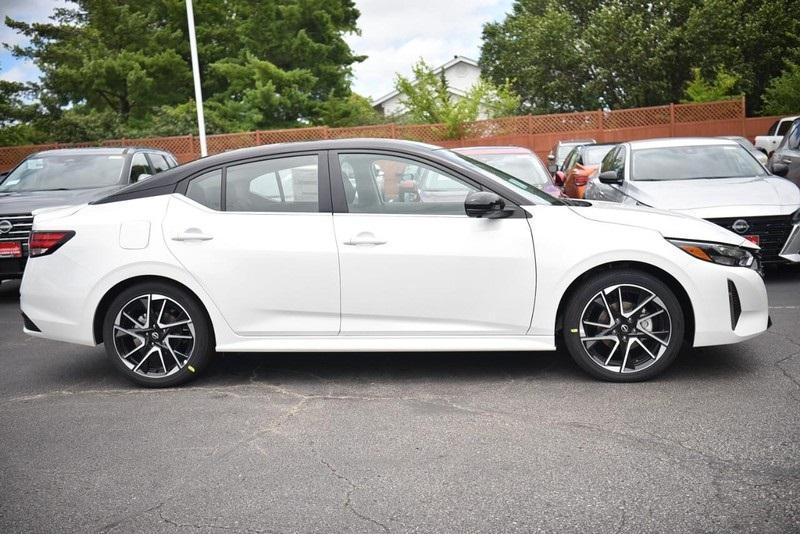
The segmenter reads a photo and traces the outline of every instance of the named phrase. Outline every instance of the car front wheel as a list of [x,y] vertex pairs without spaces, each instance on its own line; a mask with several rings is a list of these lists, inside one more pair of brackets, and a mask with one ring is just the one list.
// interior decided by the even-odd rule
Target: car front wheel
[[211,329],[203,309],[196,299],[185,290],[166,283],[153,282],[134,285],[121,292],[111,303],[105,316],[103,333],[106,352],[115,367],[129,379],[138,384],[149,387],[165,387],[174,386],[191,380],[206,367],[213,349]]
[[626,382],[646,380],[660,373],[674,361],[683,344],[685,324],[683,311],[673,291],[659,279],[647,273],[633,270],[617,270],[601,274],[587,280],[570,298],[564,316],[563,334],[566,347],[577,364],[593,376],[607,381]]

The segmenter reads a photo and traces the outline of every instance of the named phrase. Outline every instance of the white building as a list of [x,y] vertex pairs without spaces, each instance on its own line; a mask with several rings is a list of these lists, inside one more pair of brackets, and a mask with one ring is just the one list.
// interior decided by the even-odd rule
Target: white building
[[[454,58],[435,70],[438,76],[443,72],[447,83],[451,98],[457,99],[462,97],[480,80],[481,70],[477,61],[463,56],[454,56]],[[406,112],[397,89],[372,102],[374,108],[385,116],[399,116]]]

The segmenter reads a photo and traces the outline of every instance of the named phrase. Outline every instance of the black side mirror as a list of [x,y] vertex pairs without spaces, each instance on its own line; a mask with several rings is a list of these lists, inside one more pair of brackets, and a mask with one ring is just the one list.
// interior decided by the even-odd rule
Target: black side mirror
[[608,184],[622,184],[623,180],[621,174],[614,170],[611,170],[600,173],[598,178],[601,183]]
[[505,210],[505,201],[498,195],[492,192],[484,191],[476,191],[468,194],[465,200],[465,209],[466,213],[469,217],[482,218],[501,218],[509,216],[512,212],[511,210]]
[[772,174],[782,177],[786,177],[789,171],[789,166],[784,163],[773,163],[771,166],[771,170]]

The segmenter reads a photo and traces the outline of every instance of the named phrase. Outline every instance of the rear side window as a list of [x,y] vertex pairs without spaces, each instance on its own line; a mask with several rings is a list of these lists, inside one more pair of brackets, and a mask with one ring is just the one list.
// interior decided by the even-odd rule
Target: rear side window
[[214,210],[221,210],[222,170],[218,169],[199,176],[190,181],[187,190],[186,196],[196,202]]
[[318,155],[307,155],[277,158],[227,167],[226,182],[226,210],[244,212],[319,212],[318,195],[319,191],[318,162]]
[[150,152],[149,157],[154,174],[167,170],[169,166],[165,158],[161,154],[151,153]]

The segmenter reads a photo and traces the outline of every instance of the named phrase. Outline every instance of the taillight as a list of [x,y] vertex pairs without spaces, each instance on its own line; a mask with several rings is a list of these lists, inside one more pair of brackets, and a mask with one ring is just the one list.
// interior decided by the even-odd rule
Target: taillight
[[52,253],[64,244],[75,235],[75,231],[35,231],[31,233],[29,240],[29,257],[37,257],[47,255]]
[[22,258],[22,248],[20,242],[0,242],[0,258]]

